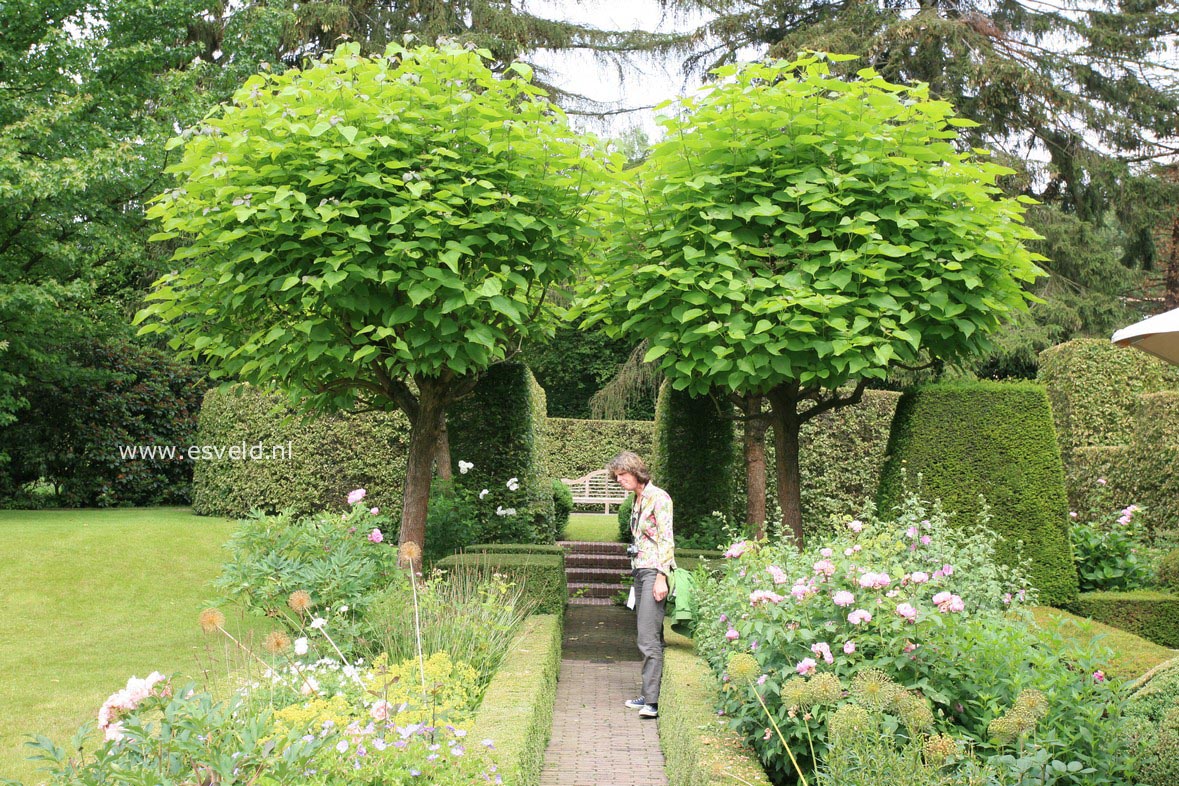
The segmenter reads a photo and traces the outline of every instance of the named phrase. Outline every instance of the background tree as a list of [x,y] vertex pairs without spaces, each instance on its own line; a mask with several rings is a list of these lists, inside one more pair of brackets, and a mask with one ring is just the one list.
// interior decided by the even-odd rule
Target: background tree
[[992,149],[997,159],[1018,171],[1002,183],[1008,194],[1029,194],[1045,204],[1030,213],[1027,222],[1045,237],[1046,266],[1053,275],[1035,291],[1047,302],[1035,306],[1004,334],[999,350],[971,367],[980,374],[1027,374],[1027,363],[1042,348],[1075,335],[1108,335],[1111,328],[1135,319],[1144,295],[1144,271],[1161,271],[1165,264],[1154,219],[1169,201],[1147,182],[1154,179],[1142,165],[1171,157],[1179,148],[1179,71],[1172,55],[1179,31],[1179,6],[1171,0],[1040,3],[1021,0],[921,0],[917,2],[828,3],[811,0],[663,0],[664,6],[710,12],[710,19],[696,30],[689,45],[681,46],[688,72],[704,75],[711,66],[763,54],[786,58],[805,50],[844,52],[861,56],[843,70],[869,66],[894,83],[928,83],[933,97],[951,102],[961,115],[979,124],[961,131],[960,146]]
[[262,384],[277,383],[310,409],[402,408],[411,424],[400,541],[422,544],[435,448],[448,404],[472,387],[480,371],[517,351],[521,341],[551,329],[557,312],[547,295],[553,285],[571,280],[580,266],[588,221],[585,209],[604,172],[589,146],[568,129],[564,114],[530,83],[527,67],[514,67],[520,78],[496,78],[485,64],[489,53],[452,48],[406,50],[393,44],[383,58],[363,58],[354,44],[305,70],[256,76],[201,126],[184,135],[179,186],[161,195],[149,213],[164,226],[159,238],[177,243],[176,272],[161,278],[144,313],[145,332],[174,331],[174,345],[187,357],[207,361],[219,374]]
[[866,381],[883,378],[894,365],[916,363],[924,352],[944,360],[981,351],[1004,318],[1024,308],[1029,296],[1023,288],[1043,273],[1022,243],[1035,235],[1021,223],[1022,205],[1001,197],[994,180],[1011,170],[954,149],[955,127],[970,127],[945,102],[930,100],[927,88],[895,86],[869,70],[850,82],[832,77],[826,60],[807,58],[795,62],[720,68],[713,88],[686,100],[677,116],[664,119],[667,135],[628,182],[629,189],[610,198],[618,214],[581,308],[590,324],[602,320],[614,334],[648,339],[647,360],[657,360],[674,387],[701,394],[722,390],[736,397],[765,396],[775,436],[778,488],[785,527],[802,540],[798,460],[800,424],[824,411],[857,401]]

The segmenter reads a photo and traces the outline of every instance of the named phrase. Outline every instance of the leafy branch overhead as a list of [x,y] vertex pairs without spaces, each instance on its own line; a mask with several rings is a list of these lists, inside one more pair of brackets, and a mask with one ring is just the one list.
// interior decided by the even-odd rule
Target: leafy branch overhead
[[548,289],[577,277],[591,230],[587,207],[605,172],[593,142],[570,131],[563,112],[547,100],[523,64],[498,77],[486,65],[490,53],[455,47],[407,49],[391,44],[383,57],[364,58],[354,44],[303,70],[257,74],[201,125],[171,143],[182,148],[177,187],[159,195],[148,212],[163,228],[154,238],[176,243],[175,271],[160,279],[138,319],[144,332],[167,332],[182,355],[206,361],[225,377],[281,386],[309,410],[349,409],[362,397],[374,406],[404,409],[413,427],[405,496],[411,539],[420,544],[433,452],[447,405],[473,385],[478,373],[516,351],[521,341],[550,331],[558,315]]
[[[926,354],[946,360],[986,350],[990,334],[1033,299],[1025,289],[1043,274],[1024,242],[1037,236],[1022,223],[1025,199],[1004,199],[994,181],[1011,170],[987,161],[981,151],[962,153],[954,146],[958,128],[974,125],[955,116],[949,103],[930,99],[927,87],[890,84],[869,68],[852,80],[832,76],[830,62],[847,58],[814,56],[796,61],[721,67],[712,86],[689,98],[663,123],[668,132],[643,164],[628,173],[625,189],[612,197],[613,219],[579,310],[589,324],[602,321],[613,334],[649,341],[646,360],[655,361],[674,386],[701,395],[714,391],[768,397],[778,438],[796,439],[799,422],[820,411],[856,400],[834,392],[847,383],[883,378],[894,364],[918,365]],[[789,444],[779,444],[779,462],[792,457]],[[792,492],[780,493],[787,516]]]

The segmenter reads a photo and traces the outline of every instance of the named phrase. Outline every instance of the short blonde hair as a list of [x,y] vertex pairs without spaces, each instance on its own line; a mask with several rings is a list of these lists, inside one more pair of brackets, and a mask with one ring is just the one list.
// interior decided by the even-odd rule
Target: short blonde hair
[[614,457],[608,464],[606,468],[610,475],[611,479],[616,480],[619,473],[630,473],[642,484],[648,483],[651,478],[650,471],[642,458],[635,453],[628,451],[623,451]]

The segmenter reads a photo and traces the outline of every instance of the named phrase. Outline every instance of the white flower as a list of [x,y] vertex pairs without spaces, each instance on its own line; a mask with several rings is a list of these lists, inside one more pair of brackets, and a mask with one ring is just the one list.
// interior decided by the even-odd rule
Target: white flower
[[501,516],[515,516],[517,512],[514,508],[505,508],[501,506],[497,506],[496,511],[497,515]]
[[309,643],[307,637],[302,637],[295,640],[294,645],[294,650],[297,655],[301,656],[306,655],[309,649]]
[[482,500],[488,493],[489,495],[489,489],[484,488],[478,495],[480,500]]
[[513,477],[508,480],[506,485],[509,490],[514,491],[518,490],[519,486],[519,481],[517,477]]
[[315,617],[310,624],[310,627],[314,629],[321,630],[325,627],[326,623],[325,619],[321,617]]
[[466,474],[474,467],[473,463],[460,460],[458,463],[460,474]]

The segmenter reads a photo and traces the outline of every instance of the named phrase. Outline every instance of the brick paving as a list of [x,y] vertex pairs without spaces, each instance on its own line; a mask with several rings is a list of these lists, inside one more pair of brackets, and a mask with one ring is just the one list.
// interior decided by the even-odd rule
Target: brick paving
[[635,643],[635,623],[632,611],[616,606],[570,604],[566,611],[564,640],[551,739],[547,748],[540,786],[666,786],[664,758],[660,748],[656,720],[641,720],[636,711],[625,708],[622,702],[637,695],[640,687],[639,655]]

